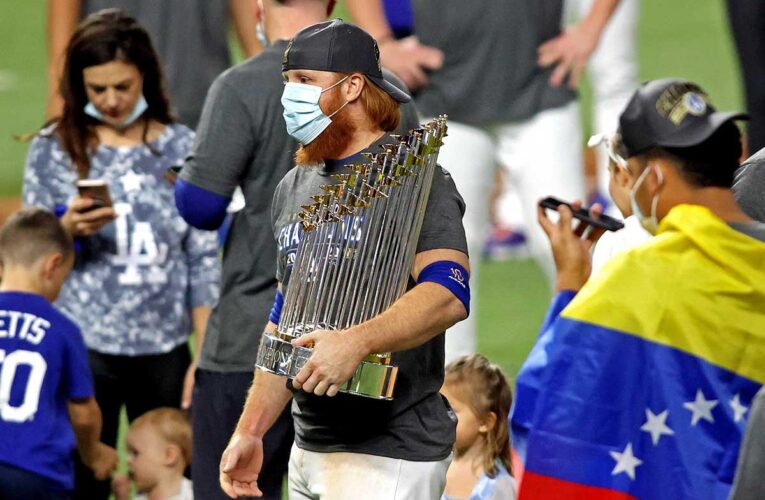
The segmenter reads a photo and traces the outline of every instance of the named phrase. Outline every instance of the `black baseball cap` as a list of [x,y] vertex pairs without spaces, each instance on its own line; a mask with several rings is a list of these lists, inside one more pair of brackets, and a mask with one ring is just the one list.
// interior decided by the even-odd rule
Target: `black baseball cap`
[[724,124],[732,120],[750,118],[745,113],[735,112],[717,112],[706,93],[695,83],[677,79],[665,79],[646,82],[636,90],[619,118],[619,130],[627,158],[657,147],[689,147],[697,145],[705,141]]
[[290,42],[284,53],[282,63],[282,71],[301,69],[347,73],[359,72],[363,74],[398,102],[405,103],[411,100],[410,95],[385,79],[381,69],[379,48],[373,37],[356,25],[336,19],[309,26],[300,31]]

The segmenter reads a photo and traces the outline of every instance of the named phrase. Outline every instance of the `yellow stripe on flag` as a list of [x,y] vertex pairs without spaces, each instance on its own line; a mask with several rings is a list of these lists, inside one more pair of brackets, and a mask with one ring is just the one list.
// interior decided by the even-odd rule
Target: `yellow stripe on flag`
[[701,206],[681,205],[672,209],[662,222],[657,236],[647,243],[616,257],[587,283],[563,312],[564,317],[606,327],[681,350],[755,381],[765,384],[765,244],[734,229]]

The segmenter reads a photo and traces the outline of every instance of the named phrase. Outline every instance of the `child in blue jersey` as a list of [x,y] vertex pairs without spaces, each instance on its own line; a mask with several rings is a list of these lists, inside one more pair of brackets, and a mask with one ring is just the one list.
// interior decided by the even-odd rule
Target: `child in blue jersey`
[[447,398],[458,418],[453,460],[448,470],[446,487],[441,500],[514,500],[516,496],[515,479],[510,475],[511,465],[508,416],[512,401],[512,393],[506,378],[498,366],[490,363],[482,354],[460,357],[446,367],[445,380],[441,392]]
[[52,306],[72,266],[74,258],[71,238],[52,213],[36,208],[21,210],[10,217],[0,232],[0,260],[2,264],[2,280],[0,284],[0,497],[4,500],[26,500],[67,499],[73,489],[73,466],[72,453],[76,445],[83,460],[99,477],[106,478],[118,464],[116,450],[100,443],[101,413],[95,401],[86,349],[78,327]]

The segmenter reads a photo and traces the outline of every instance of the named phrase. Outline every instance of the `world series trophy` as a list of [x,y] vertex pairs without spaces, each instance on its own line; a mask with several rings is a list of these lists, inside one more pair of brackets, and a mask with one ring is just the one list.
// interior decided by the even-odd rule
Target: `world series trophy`
[[[394,143],[381,146],[382,152],[364,154],[369,163],[346,165],[350,172],[333,175],[334,183],[321,186],[322,192],[311,197],[314,202],[297,213],[305,232],[298,246],[279,323],[275,333],[263,333],[256,361],[257,368],[293,379],[311,356],[312,348],[291,345],[292,340],[318,329],[343,330],[366,321],[382,313],[405,293],[413,264],[439,150],[446,133],[446,116],[441,116],[403,136],[394,136]],[[357,368],[351,379],[340,388],[341,392],[379,399],[392,399],[398,367],[391,364],[391,353],[368,355]]]

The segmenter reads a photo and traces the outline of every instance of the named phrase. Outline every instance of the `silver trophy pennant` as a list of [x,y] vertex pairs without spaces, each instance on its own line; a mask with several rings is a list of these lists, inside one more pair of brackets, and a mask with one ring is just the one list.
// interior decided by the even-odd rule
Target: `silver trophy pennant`
[[[394,136],[395,143],[384,145],[378,154],[364,154],[369,163],[347,165],[348,173],[333,176],[334,183],[321,186],[322,192],[312,196],[313,203],[303,206],[298,215],[302,222],[304,233],[297,250],[277,330],[274,334],[263,333],[255,365],[260,369],[293,379],[311,355],[311,347],[294,347],[290,341],[318,329],[343,330],[371,319],[387,309],[406,291],[428,200],[438,153],[447,130],[446,117],[442,116],[403,136]],[[392,399],[398,367],[391,364],[391,353],[372,354],[364,359],[351,379],[339,391],[378,399]]]

